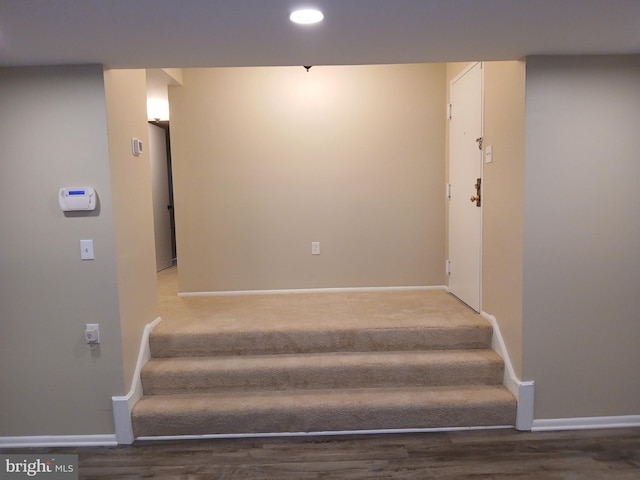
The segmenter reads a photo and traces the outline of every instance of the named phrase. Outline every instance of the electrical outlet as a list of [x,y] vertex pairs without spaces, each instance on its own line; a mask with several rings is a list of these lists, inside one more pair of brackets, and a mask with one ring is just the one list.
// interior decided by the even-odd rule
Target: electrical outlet
[[100,337],[99,324],[86,324],[85,329],[84,336],[85,334],[85,340],[87,344],[100,344]]

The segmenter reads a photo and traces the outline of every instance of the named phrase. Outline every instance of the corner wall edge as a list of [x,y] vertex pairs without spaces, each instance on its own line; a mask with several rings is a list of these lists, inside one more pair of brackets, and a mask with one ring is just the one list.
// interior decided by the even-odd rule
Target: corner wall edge
[[503,383],[508,390],[513,394],[517,401],[516,429],[522,431],[531,431],[534,421],[535,381],[523,381],[518,378],[513,367],[508,351],[497,320],[494,316],[482,311],[480,315],[491,323],[493,329],[492,344],[493,350],[504,359],[505,367]]
[[118,444],[132,444],[134,440],[133,426],[131,420],[131,413],[134,406],[143,394],[142,385],[140,377],[141,369],[151,357],[149,343],[149,338],[151,331],[162,321],[160,316],[153,321],[145,326],[142,337],[136,366],[130,390],[125,396],[112,396],[112,403],[113,413],[115,428],[115,436]]

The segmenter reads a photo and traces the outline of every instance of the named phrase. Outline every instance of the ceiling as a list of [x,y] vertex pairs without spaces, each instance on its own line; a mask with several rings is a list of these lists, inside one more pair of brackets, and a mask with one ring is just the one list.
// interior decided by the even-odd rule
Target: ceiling
[[[619,54],[640,53],[640,0],[0,0],[0,66],[100,63],[112,68],[376,64],[484,60],[511,60],[534,54]],[[292,9],[314,5],[325,13],[325,21],[315,26],[295,26],[287,19]]]

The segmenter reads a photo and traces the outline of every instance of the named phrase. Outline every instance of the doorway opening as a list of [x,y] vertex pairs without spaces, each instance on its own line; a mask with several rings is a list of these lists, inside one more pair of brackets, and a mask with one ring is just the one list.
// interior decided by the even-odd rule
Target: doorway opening
[[160,271],[175,265],[177,258],[173,189],[173,183],[171,163],[171,155],[169,121],[149,121],[149,148],[152,176],[152,188],[154,219],[154,227],[156,251],[156,270]]

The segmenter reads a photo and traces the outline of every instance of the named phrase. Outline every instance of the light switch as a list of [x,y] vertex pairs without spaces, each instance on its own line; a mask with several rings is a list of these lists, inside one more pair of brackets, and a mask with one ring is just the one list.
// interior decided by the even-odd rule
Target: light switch
[[94,254],[93,239],[85,239],[81,240],[80,239],[81,257],[82,260],[94,260]]
[[485,163],[492,163],[493,161],[493,156],[492,145],[488,145],[485,149]]
[[312,242],[312,254],[315,255],[320,255],[320,242]]

